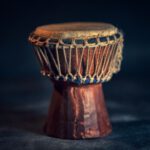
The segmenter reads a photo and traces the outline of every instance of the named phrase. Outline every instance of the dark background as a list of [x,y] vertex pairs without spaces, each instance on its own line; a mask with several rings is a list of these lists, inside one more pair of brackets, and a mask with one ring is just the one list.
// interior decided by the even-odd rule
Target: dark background
[[[112,1],[108,0],[104,1],[65,1],[26,1],[16,1],[18,0],[10,1],[6,0],[1,2],[0,17],[0,74],[0,135],[1,149],[9,149],[13,146],[18,149],[32,149],[36,147],[40,149],[54,148],[77,148],[75,149],[92,148],[114,149],[119,145],[119,149],[150,149],[150,107],[150,90],[149,86],[150,66],[150,14],[149,3],[144,1],[140,2],[136,1]],[[124,45],[122,69],[119,74],[115,75],[111,81],[111,82],[104,84],[104,91],[108,108],[114,131],[111,135],[104,139],[89,141],[76,141],[73,146],[73,142],[50,138],[43,135],[41,131],[41,127],[47,113],[49,97],[51,93],[51,85],[48,79],[41,77],[38,64],[31,47],[27,40],[29,34],[37,26],[45,24],[67,22],[74,22],[76,21],[83,21],[106,22],[113,24],[123,31],[125,39]]]

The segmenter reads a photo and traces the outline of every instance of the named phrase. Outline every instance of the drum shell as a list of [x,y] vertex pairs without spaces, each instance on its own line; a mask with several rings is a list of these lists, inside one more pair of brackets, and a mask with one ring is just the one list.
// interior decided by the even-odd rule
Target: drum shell
[[[91,47],[65,47],[57,48],[56,50],[56,47],[51,48],[43,47],[38,48],[36,51],[40,49],[41,52],[42,50],[42,59],[38,60],[43,62],[41,64],[42,70],[46,73],[44,74],[48,74],[56,76],[65,76],[69,75],[76,76],[80,75],[83,77],[89,76],[100,75],[103,68],[103,76],[105,76],[109,70],[109,66],[110,66],[112,62],[110,60],[114,59],[116,52],[117,48],[117,44],[113,44],[115,45],[99,46],[99,45]],[[105,62],[105,67],[104,65]]]

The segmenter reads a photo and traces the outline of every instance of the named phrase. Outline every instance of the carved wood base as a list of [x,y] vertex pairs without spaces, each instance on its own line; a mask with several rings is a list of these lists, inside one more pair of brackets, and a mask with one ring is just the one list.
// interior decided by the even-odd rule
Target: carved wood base
[[102,84],[93,84],[77,86],[78,85],[73,85],[62,82],[57,82],[59,83],[54,83],[54,89],[51,102],[49,109],[48,117],[44,130],[47,135],[59,138],[68,139],[76,139],[93,138],[105,136],[111,132],[111,126],[105,105],[103,93],[102,88]]

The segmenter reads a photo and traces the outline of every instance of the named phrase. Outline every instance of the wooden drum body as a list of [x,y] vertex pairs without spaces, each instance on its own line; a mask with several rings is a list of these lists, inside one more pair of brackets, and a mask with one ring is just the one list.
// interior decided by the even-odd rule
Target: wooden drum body
[[42,75],[48,76],[54,84],[54,89],[52,98],[49,110],[48,117],[44,130],[47,135],[61,138],[74,139],[78,139],[100,137],[104,136],[111,132],[111,127],[105,105],[104,100],[102,89],[102,83],[111,79],[112,75],[120,70],[121,61],[122,59],[123,37],[121,32],[119,32],[117,28],[112,25],[103,23],[68,23],[64,24],[57,24],[38,27],[29,37],[29,40],[34,46],[35,53],[41,65],[41,71]]

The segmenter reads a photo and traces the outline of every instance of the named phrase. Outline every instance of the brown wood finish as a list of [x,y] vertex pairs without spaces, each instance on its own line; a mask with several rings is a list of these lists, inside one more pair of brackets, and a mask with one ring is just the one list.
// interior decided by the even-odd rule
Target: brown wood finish
[[98,84],[80,85],[80,86],[67,83],[63,82],[54,82],[54,88],[51,103],[49,109],[49,111],[47,121],[44,130],[47,135],[59,138],[70,139],[76,139],[93,138],[105,136],[111,132],[111,124],[110,124],[107,112],[105,105],[103,93],[102,88],[102,84]]

